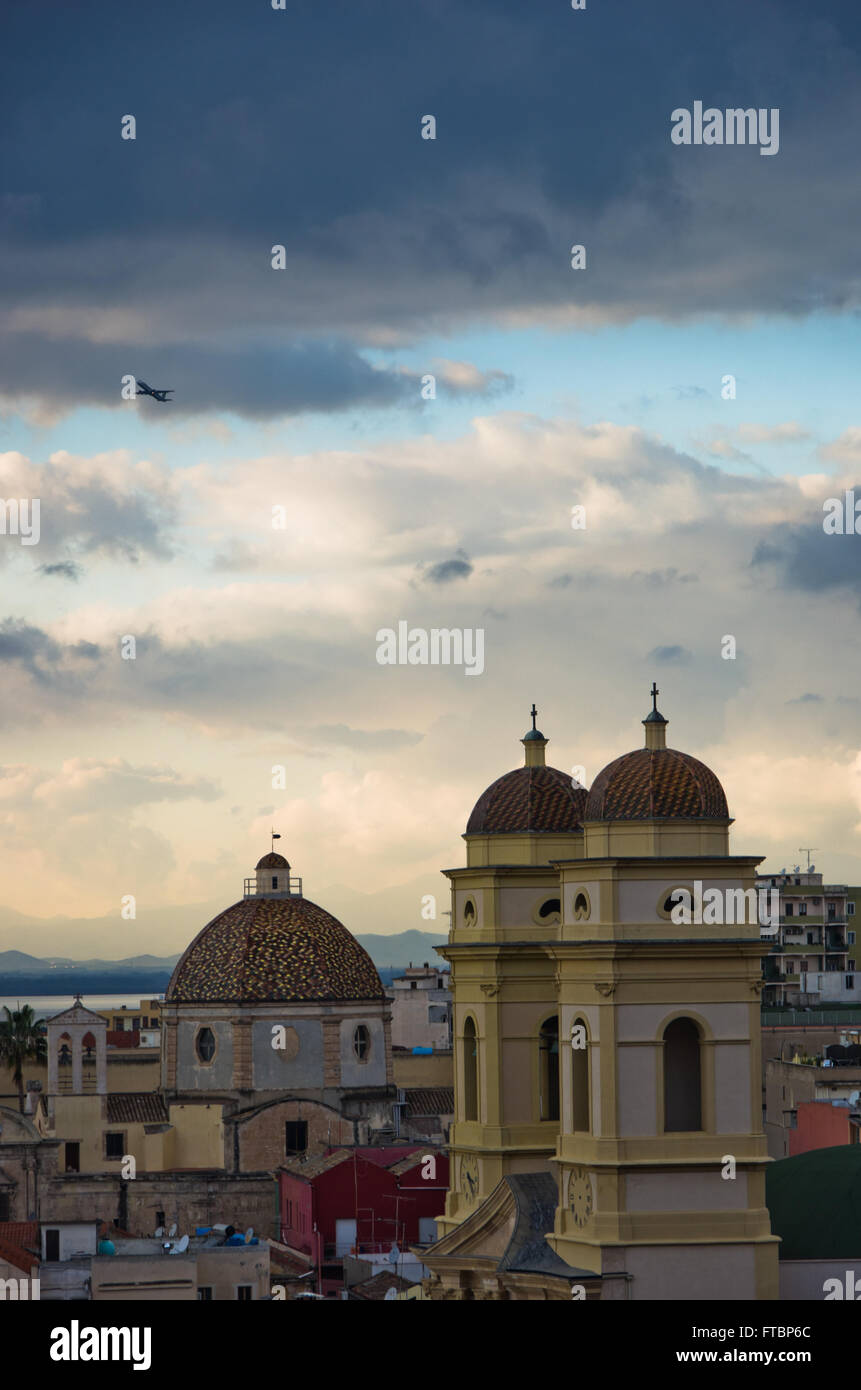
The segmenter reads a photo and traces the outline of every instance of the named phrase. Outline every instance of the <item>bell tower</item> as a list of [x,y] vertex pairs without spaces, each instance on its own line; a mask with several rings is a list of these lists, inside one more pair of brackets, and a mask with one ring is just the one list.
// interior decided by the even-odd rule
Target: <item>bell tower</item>
[[456,1112],[450,1135],[451,1181],[445,1215],[438,1222],[441,1233],[450,1230],[471,1214],[507,1173],[549,1168],[559,1138],[559,1079],[560,1041],[554,959],[546,948],[558,945],[562,914],[559,873],[553,861],[582,855],[582,815],[587,792],[566,773],[545,764],[548,740],[537,727],[537,709],[532,705],[532,726],[523,737],[524,764],[495,781],[477,801],[466,828],[467,866],[446,871],[452,886],[450,943],[439,951],[451,964]]
[[645,746],[617,759],[597,776],[584,807],[582,851],[558,863],[562,917],[556,945],[548,946],[558,991],[560,1043],[560,1132],[555,1157],[560,1198],[550,1244],[569,1265],[602,1275],[602,1299],[777,1299],[777,1240],[771,1233],[764,1189],[767,1151],[761,1118],[760,993],[762,944],[754,876],[760,859],[729,854],[729,817],[721,783],[704,763],[666,746],[667,720],[659,713],[653,685],[653,708],[644,720]]

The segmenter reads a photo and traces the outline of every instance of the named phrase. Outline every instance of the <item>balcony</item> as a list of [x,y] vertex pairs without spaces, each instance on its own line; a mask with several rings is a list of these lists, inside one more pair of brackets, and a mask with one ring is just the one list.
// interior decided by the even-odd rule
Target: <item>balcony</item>
[[258,895],[269,897],[302,897],[302,878],[291,878],[287,880],[289,887],[282,890],[268,889],[258,889],[256,878],[245,878],[243,896],[246,898]]

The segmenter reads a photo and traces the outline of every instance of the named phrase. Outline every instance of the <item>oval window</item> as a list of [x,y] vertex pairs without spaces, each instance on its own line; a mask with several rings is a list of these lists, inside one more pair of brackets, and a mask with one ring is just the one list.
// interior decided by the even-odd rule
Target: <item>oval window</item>
[[196,1050],[199,1060],[204,1063],[210,1063],[214,1057],[216,1046],[214,1034],[210,1028],[204,1027],[199,1030],[196,1039]]
[[370,1035],[366,1025],[359,1025],[354,1031],[353,1045],[355,1054],[359,1061],[366,1061],[370,1050]]
[[542,903],[538,911],[538,918],[542,921],[550,922],[555,921],[559,921],[561,917],[561,903],[559,898],[551,898]]

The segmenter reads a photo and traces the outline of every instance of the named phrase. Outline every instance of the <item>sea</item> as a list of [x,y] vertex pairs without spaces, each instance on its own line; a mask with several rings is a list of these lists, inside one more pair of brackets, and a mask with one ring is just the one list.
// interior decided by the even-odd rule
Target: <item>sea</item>
[[[26,1004],[30,1005],[39,1019],[49,1017],[71,1007],[75,998],[74,994],[35,995],[25,991],[20,995],[0,996],[0,1021],[6,1018],[2,1011],[4,1005],[13,1011]],[[139,1009],[142,998],[160,998],[157,993],[144,991],[130,994],[118,993],[112,994],[85,995],[83,1002],[86,1007],[98,1012],[106,1009],[126,1007],[130,1012]]]

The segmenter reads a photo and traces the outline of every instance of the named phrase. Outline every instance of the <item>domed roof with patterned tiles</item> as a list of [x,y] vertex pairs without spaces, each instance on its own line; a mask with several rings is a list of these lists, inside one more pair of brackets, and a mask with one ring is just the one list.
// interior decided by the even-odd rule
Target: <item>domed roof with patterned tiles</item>
[[643,722],[647,732],[647,746],[630,752],[609,763],[594,780],[586,804],[583,819],[587,821],[656,819],[671,818],[729,820],[729,814],[725,794],[719,779],[709,767],[689,754],[665,746],[667,720],[656,710],[657,689],[653,686],[653,709]]
[[169,1003],[214,1003],[218,1002],[275,1003],[384,999],[382,982],[368,953],[334,916],[301,895],[257,893],[233,904],[207,924],[195,937],[175,967],[165,996]]
[[533,705],[533,727],[521,740],[526,751],[526,765],[506,773],[489,786],[475,804],[467,824],[466,834],[541,833],[569,833],[580,830],[587,794],[585,788],[573,783],[570,774],[544,764],[544,750],[548,741],[534,726],[537,713]]

